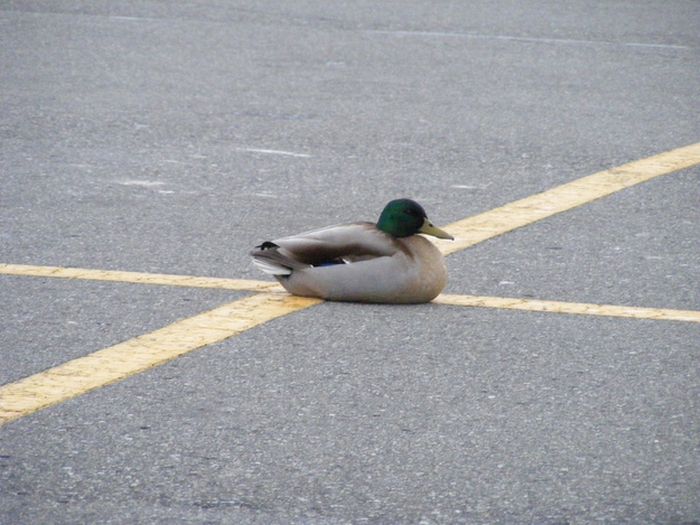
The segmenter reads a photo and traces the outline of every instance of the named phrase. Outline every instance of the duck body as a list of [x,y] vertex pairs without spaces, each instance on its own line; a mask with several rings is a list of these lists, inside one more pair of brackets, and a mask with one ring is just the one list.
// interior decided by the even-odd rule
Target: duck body
[[403,206],[417,206],[416,217],[419,224],[398,233],[416,232],[398,236],[386,231],[395,229],[383,223],[362,222],[333,226],[265,242],[251,252],[255,264],[262,270],[275,276],[282,286],[292,294],[329,300],[380,303],[423,303],[431,301],[443,290],[447,282],[447,271],[442,254],[435,245],[417,233],[425,233],[445,238],[452,238],[445,232],[431,225],[419,205],[407,199],[399,199]]

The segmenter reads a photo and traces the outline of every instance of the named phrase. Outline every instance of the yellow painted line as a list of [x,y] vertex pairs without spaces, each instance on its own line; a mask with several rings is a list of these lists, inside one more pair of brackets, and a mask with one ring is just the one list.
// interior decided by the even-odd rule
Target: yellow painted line
[[[185,286],[242,291],[254,291],[285,292],[279,284],[266,281],[200,277],[178,275],[156,274],[56,267],[50,266],[39,266],[0,264],[0,274],[23,276],[52,277],[72,279],[83,279],[161,285]],[[448,305],[511,309],[563,313],[681,321],[700,322],[700,312],[691,310],[660,309],[625,306],[605,305],[497,297],[445,294],[441,294],[432,302]]]
[[453,223],[442,228],[455,236],[455,241],[434,240],[445,256],[484,241],[559,213],[563,212],[657,177],[700,164],[700,143],[696,143],[603,171],[581,178],[546,191]]
[[283,291],[282,287],[275,282],[266,281],[175,275],[120,271],[115,271],[47,266],[22,265],[18,264],[0,264],[0,274],[16,276],[26,276],[120,282],[155,285],[207,288],[241,291]]
[[[105,349],[4,386],[0,387],[0,425],[167,362],[193,350],[222,341],[269,320],[318,304],[320,300],[270,293],[261,293],[175,323],[164,328]],[[662,175],[700,164],[700,142],[600,172],[444,227],[457,238],[451,243],[436,241],[445,255],[464,249],[491,238],[576,207]],[[0,264],[0,274],[134,283],[269,292],[282,290],[277,283],[261,281],[40,266]],[[508,298],[442,295],[433,301],[439,304],[549,312],[700,322],[700,312]]]
[[319,304],[320,300],[273,293],[261,293],[222,306],[198,315],[177,322],[155,331],[98,351],[20,380],[0,387],[0,426],[6,423],[112,383],[119,381],[153,367],[161,365],[191,351],[220,342],[270,320]]
[[438,304],[485,308],[508,309],[539,312],[618,317],[671,321],[695,322],[700,323],[700,311],[650,308],[625,306],[591,304],[541,300],[463,295],[442,294],[432,301]]

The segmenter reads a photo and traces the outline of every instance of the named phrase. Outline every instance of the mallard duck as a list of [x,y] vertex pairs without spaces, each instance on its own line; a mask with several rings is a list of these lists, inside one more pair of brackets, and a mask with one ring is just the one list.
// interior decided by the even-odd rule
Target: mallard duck
[[429,221],[423,208],[415,201],[408,199],[397,199],[388,203],[382,211],[377,223],[361,222],[333,226],[264,242],[250,252],[256,266],[264,272],[273,275],[287,291],[295,295],[321,298],[326,300],[383,303],[423,303],[431,301],[443,290],[447,281],[447,272],[442,254],[432,242],[417,234],[421,233],[444,239],[454,239],[451,235],[435,226]]

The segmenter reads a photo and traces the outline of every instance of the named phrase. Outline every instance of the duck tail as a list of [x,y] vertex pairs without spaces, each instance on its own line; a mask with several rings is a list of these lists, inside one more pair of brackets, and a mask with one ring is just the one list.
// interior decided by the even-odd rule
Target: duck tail
[[289,275],[293,272],[290,268],[277,264],[261,258],[254,257],[253,260],[254,265],[260,270],[265,273],[277,276],[282,276]]
[[300,269],[308,267],[308,265],[303,264],[280,252],[277,244],[267,241],[256,247],[249,254],[253,257],[253,262],[257,268],[266,273],[277,276],[281,276],[290,275],[296,269]]

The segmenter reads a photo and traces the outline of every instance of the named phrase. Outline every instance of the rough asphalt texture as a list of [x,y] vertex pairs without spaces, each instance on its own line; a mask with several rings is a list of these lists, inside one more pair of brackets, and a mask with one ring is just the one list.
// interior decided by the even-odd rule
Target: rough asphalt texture
[[[700,4],[691,1],[587,2],[289,2],[79,2],[53,1],[0,2],[0,262],[260,279],[246,255],[251,246],[269,238],[344,221],[375,219],[386,200],[407,195],[422,203],[436,225],[452,222],[612,166],[700,141]],[[700,330],[696,324],[429,306],[326,304],[272,322],[163,366],[0,428],[0,523],[696,523],[700,520]],[[700,310],[700,170],[695,168],[644,184],[450,256],[448,292]],[[241,293],[0,276],[0,382],[7,383],[244,296]]]

